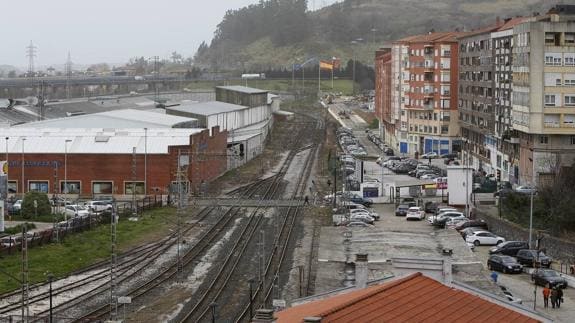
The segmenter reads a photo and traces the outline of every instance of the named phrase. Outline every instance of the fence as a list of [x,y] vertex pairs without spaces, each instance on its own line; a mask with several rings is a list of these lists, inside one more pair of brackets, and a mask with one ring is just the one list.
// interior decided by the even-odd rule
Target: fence
[[[102,212],[99,214],[90,214],[89,216],[72,218],[65,222],[59,222],[52,228],[37,232],[29,233],[26,236],[28,248],[39,246],[50,243],[56,240],[63,241],[68,235],[89,230],[100,224],[105,224],[110,222],[110,213]],[[135,213],[140,214],[145,211],[166,205],[162,196],[148,196],[141,200],[135,200],[135,208],[133,202],[116,202],[117,214],[122,217]],[[9,255],[19,253],[22,239],[22,234],[18,234],[2,238],[0,245],[0,255]]]

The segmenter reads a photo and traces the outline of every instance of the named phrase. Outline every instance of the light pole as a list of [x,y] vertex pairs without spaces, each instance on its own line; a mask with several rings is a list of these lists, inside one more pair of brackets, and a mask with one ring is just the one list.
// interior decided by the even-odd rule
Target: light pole
[[52,273],[49,273],[48,275],[49,289],[49,323],[52,323],[53,321],[53,312],[52,293],[52,285],[53,277]]
[[534,164],[534,156],[532,156],[533,158],[529,158],[532,164],[531,188],[530,199],[530,210],[529,231],[529,248],[532,249],[532,241],[533,221],[533,205],[534,185],[535,169]]
[[[9,167],[9,162],[8,143],[9,137],[5,137],[5,153],[6,173],[6,186],[7,184],[5,196],[0,197],[3,198],[5,202],[5,204],[8,199],[8,187],[9,177],[8,179],[9,173],[8,171]],[[8,216],[8,209],[6,203],[4,208],[5,212],[5,215]],[[4,216],[4,214],[1,215]]]
[[25,192],[25,182],[24,163],[24,149],[26,138],[22,138],[22,155],[21,159],[22,159],[21,163],[22,163],[21,167],[22,177],[22,199],[24,198]]
[[[64,175],[64,208],[66,208],[67,203],[68,186],[67,179],[67,159],[68,143],[72,141],[73,140],[67,139],[65,141],[65,155],[64,170],[65,174]],[[67,221],[67,218],[66,209],[65,209],[64,213],[65,221]]]

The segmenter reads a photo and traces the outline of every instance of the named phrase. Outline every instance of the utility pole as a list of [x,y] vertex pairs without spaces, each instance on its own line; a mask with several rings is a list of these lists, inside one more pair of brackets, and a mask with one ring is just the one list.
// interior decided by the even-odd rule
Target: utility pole
[[28,281],[29,275],[28,258],[27,235],[26,237],[27,230],[27,226],[25,222],[22,227],[22,239],[21,243],[22,259],[22,271],[21,275],[22,287],[22,308],[21,310],[22,322],[27,322],[29,317],[29,308],[28,304],[29,290]]
[[137,157],[136,151],[136,147],[133,147],[132,156],[132,163],[131,167],[132,183],[131,187],[132,189],[132,216],[137,217],[138,214],[137,211],[136,188],[137,172],[136,156]]
[[72,62],[70,52],[68,52],[68,55],[67,60],[65,65],[66,81],[66,99],[70,99],[71,96],[70,83],[71,78],[72,74]]
[[117,206],[115,200],[113,203],[111,218],[111,251],[110,274],[110,320],[115,321],[117,317],[117,306],[116,283],[116,269],[117,257],[116,253],[117,233],[117,222],[118,224]]

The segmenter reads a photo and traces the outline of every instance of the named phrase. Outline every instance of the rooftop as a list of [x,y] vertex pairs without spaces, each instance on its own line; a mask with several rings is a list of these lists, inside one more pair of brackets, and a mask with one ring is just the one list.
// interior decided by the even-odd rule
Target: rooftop
[[[14,127],[10,128],[1,128],[1,138],[8,137],[8,150],[9,154],[34,153],[59,153],[64,154],[66,151],[71,154],[131,154],[135,146],[137,153],[160,154],[167,154],[169,146],[186,145],[190,144],[190,136],[200,132],[205,129],[150,129],[146,131],[142,128],[136,128],[116,130],[105,128],[70,129],[50,128],[31,128]],[[66,146],[66,140],[72,140]],[[4,142],[1,147],[5,147]],[[6,150],[3,148],[2,153]]]
[[247,109],[249,107],[216,101],[209,101],[211,102],[191,103],[187,103],[177,106],[167,107],[166,110],[176,111],[190,113],[207,116],[217,114]]
[[196,125],[196,119],[185,117],[174,116],[165,114],[163,109],[157,109],[157,112],[131,109],[125,109],[69,117],[33,122],[15,127],[38,128],[60,128],[64,129],[71,128],[111,128],[115,129],[128,128],[191,128]]
[[460,37],[466,34],[463,32],[432,32],[432,33],[410,36],[399,40],[395,43],[411,43],[432,42],[457,42],[457,37]]
[[217,88],[234,91],[249,94],[261,94],[268,93],[268,91],[266,90],[257,89],[243,86],[219,86],[215,88]]
[[541,322],[538,316],[521,308],[506,304],[498,304],[494,298],[493,302],[469,292],[447,286],[420,273],[415,273],[408,276],[365,288],[295,306],[276,313],[277,322],[302,322],[307,317],[321,317],[323,322],[432,322]]

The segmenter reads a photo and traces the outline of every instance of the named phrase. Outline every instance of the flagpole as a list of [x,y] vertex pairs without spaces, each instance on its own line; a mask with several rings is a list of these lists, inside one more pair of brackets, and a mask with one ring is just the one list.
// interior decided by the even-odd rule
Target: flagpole
[[321,60],[319,60],[318,67],[318,96],[322,95],[321,94]]
[[334,87],[334,72],[335,64],[335,60],[332,60],[331,78],[331,88],[333,91]]

